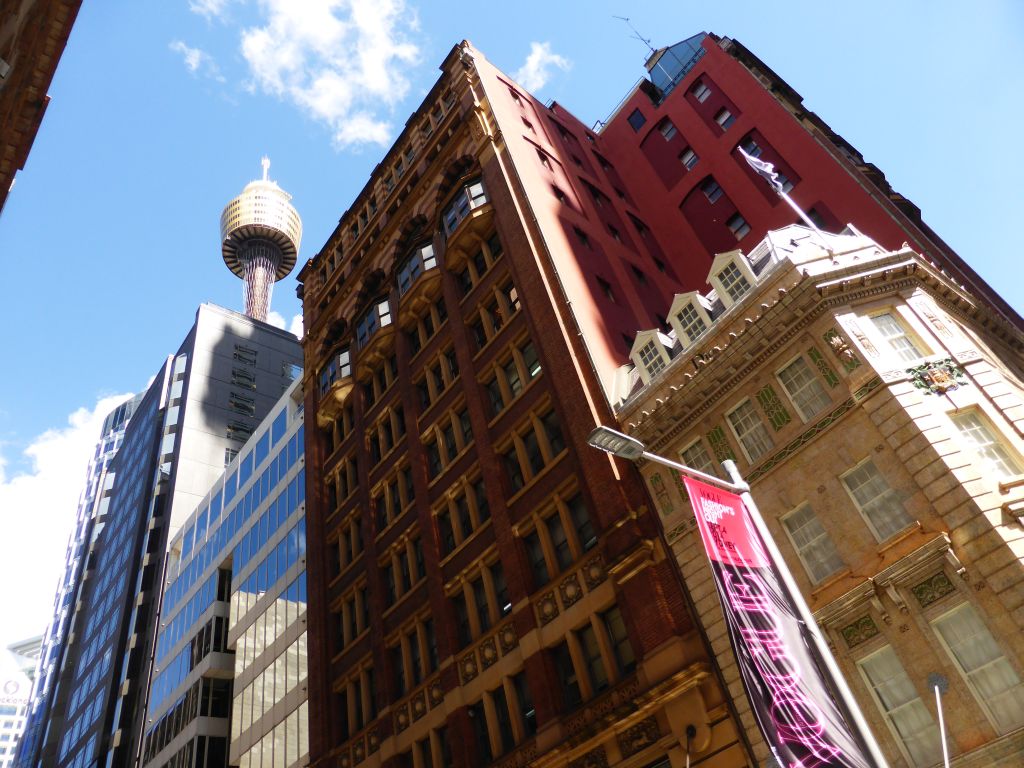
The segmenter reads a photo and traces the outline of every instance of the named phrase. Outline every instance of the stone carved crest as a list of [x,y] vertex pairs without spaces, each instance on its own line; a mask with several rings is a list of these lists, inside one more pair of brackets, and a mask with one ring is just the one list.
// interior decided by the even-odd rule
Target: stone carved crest
[[659,740],[661,735],[656,718],[652,716],[645,719],[618,735],[618,742],[623,755],[627,757],[636,753]]

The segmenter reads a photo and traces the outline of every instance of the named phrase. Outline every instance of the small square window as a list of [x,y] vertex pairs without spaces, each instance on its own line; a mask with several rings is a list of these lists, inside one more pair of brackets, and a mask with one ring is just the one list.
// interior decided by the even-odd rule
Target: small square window
[[699,158],[692,148],[687,147],[678,157],[680,161],[687,170],[692,170],[698,162]]
[[697,101],[701,103],[705,102],[711,93],[711,89],[702,81],[698,81],[691,90],[691,92]]
[[712,178],[710,177],[701,184],[701,189],[711,204],[715,203],[723,195],[723,191],[720,185]]
[[647,372],[651,376],[655,376],[666,367],[666,365],[660,347],[656,342],[652,340],[643,346],[639,351],[639,356],[642,363]]
[[714,120],[723,130],[727,130],[735,121],[735,118],[729,110],[723,107],[715,116]]
[[689,303],[680,310],[676,317],[686,337],[692,342],[696,341],[707,329],[707,325],[693,304]]
[[718,273],[717,278],[723,289],[730,297],[735,302],[750,289],[750,283],[739,269],[734,262],[730,262],[723,270]]
[[646,122],[646,118],[639,109],[634,109],[627,119],[634,131],[639,131]]
[[737,240],[740,240],[750,232],[750,227],[741,214],[737,212],[727,220],[726,225],[733,233]]

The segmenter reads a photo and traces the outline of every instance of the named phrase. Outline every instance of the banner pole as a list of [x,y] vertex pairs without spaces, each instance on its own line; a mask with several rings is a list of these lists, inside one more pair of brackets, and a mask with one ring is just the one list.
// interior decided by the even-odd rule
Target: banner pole
[[944,721],[943,706],[942,708],[940,685],[933,685],[939,720],[939,726],[942,743],[943,759],[944,768],[950,768],[949,754]]
[[[742,477],[734,461],[727,460],[721,463],[732,481],[729,485],[737,489],[756,529],[787,590],[814,645],[841,705],[850,721],[849,725],[863,743],[868,753],[879,768],[889,768],[885,758],[838,666],[816,622],[751,495],[749,485]],[[725,485],[719,480],[718,485]]]

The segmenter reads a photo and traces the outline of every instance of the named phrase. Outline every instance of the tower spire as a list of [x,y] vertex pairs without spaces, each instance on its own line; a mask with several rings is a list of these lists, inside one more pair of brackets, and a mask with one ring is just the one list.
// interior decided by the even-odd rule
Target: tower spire
[[268,156],[264,155],[261,159],[261,164],[263,172],[262,179],[264,181],[268,181],[268,173],[270,165],[270,160]]

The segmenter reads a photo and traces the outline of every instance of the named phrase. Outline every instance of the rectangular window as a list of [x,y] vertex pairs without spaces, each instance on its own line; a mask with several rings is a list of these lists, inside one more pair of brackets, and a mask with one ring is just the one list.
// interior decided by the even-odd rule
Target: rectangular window
[[575,667],[567,644],[563,642],[552,649],[552,657],[558,676],[564,708],[568,711],[574,709],[582,703],[582,695]]
[[684,151],[679,154],[678,158],[687,170],[692,170],[699,161],[699,157],[692,148],[687,147]]
[[711,177],[708,177],[701,185],[701,190],[705,195],[709,202],[713,204],[722,196],[723,191],[719,184]]
[[714,118],[715,122],[724,130],[728,129],[735,121],[735,118],[729,110],[725,108],[721,108],[716,114]]
[[977,412],[969,410],[951,416],[952,421],[966,445],[975,451],[984,466],[986,474],[1002,479],[1021,473],[1021,469],[1008,450],[996,438],[986,421]]
[[718,273],[717,278],[722,287],[734,302],[737,300],[749,290],[751,286],[749,282],[734,262],[730,262],[722,271]]
[[737,212],[730,217],[726,222],[727,226],[737,239],[740,240],[750,232],[750,226],[741,214]]
[[667,365],[662,356],[660,345],[653,340],[642,347],[639,351],[639,356],[642,364],[650,376],[654,376],[664,369]]
[[677,133],[677,130],[673,123],[667,117],[659,122],[657,129],[666,141],[670,141]]
[[705,102],[711,93],[711,89],[702,81],[697,81],[691,89],[691,92],[695,98],[700,103]]
[[823,386],[803,357],[799,357],[780,371],[778,375],[780,382],[805,422],[828,407],[831,402]]
[[867,461],[842,477],[843,483],[879,541],[884,541],[913,524],[914,520],[907,514],[895,490],[891,488],[872,461]]
[[694,305],[691,303],[683,307],[677,315],[677,319],[686,337],[692,342],[696,341],[707,329],[707,325],[699,313]]
[[587,623],[577,634],[594,694],[604,691],[609,686],[609,678],[601,655],[600,646],[592,624]]
[[1024,688],[1017,673],[971,604],[965,603],[932,622],[947,651],[967,681],[976,698],[995,720],[1000,731],[1005,733],[1024,725]]
[[680,456],[683,464],[692,468],[708,474],[717,476],[718,469],[712,460],[702,441],[699,439],[681,452]]
[[783,524],[812,582],[817,584],[845,568],[845,564],[839,555],[831,538],[820,522],[809,504],[805,504],[782,519]]
[[881,335],[885,338],[891,349],[905,362],[915,362],[924,356],[918,348],[908,334],[901,321],[892,312],[885,312],[871,317],[872,322]]
[[646,122],[646,118],[639,109],[634,109],[627,119],[630,125],[635,132],[640,130]]
[[941,760],[942,752],[939,731],[929,709],[922,700],[891,646],[887,646],[858,662],[858,666],[867,683],[880,710],[894,734],[903,746],[916,766],[929,766]]
[[773,447],[773,442],[759,415],[749,399],[726,415],[728,420],[745,451],[751,463],[755,462],[770,451]]
[[636,665],[636,658],[629,639],[624,619],[618,605],[602,613],[601,617],[608,635],[619,671],[620,675],[624,675],[634,670]]

